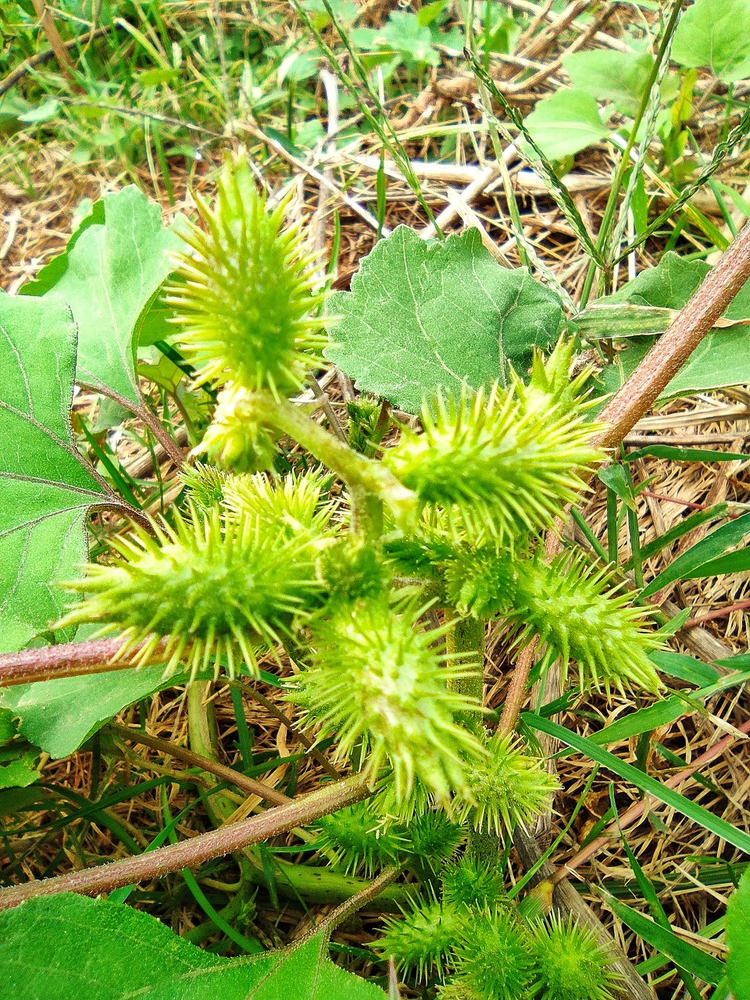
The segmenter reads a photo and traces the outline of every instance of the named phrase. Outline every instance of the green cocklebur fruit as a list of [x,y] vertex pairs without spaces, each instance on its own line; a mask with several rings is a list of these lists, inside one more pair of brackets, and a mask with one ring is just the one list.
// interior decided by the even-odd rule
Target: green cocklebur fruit
[[174,525],[152,522],[153,535],[136,526],[129,536],[114,538],[111,546],[123,558],[116,563],[90,565],[85,577],[66,586],[87,596],[63,619],[62,625],[90,622],[101,624],[100,634],[116,631],[125,639],[119,657],[143,641],[144,645],[135,655],[135,662],[147,662],[161,641],[165,640],[165,674],[175,673],[184,662],[192,676],[210,669],[218,672],[222,657],[232,677],[242,661],[257,675],[257,648],[273,650],[318,600],[320,586],[315,575],[316,544],[308,537],[300,541],[287,539],[255,517],[223,522],[217,507],[202,515],[193,510],[190,520],[175,511]]
[[465,997],[469,1000],[522,1000],[528,996],[535,977],[535,964],[527,929],[509,907],[498,906],[473,911],[465,926],[465,932],[457,941],[453,951],[453,963],[455,967],[455,984],[459,989],[451,995]]
[[614,1000],[621,977],[611,968],[613,957],[598,942],[592,931],[575,923],[571,918],[564,920],[558,916],[534,927],[531,936],[531,950],[533,957],[536,981],[529,995],[537,1000]]
[[501,869],[497,867],[491,868],[468,854],[464,854],[458,861],[452,862],[442,870],[442,896],[444,904],[484,909],[493,908],[504,900],[505,894]]
[[553,794],[559,787],[556,779],[545,770],[543,761],[526,753],[515,734],[495,734],[486,739],[487,755],[474,762],[470,767],[469,782],[475,802],[459,801],[455,807],[455,817],[461,822],[468,822],[478,831],[498,835],[511,832],[516,823],[527,824],[549,808]]
[[517,645],[526,645],[535,633],[547,645],[551,655],[559,656],[566,671],[569,660],[575,661],[580,690],[604,689],[608,694],[613,686],[622,693],[627,685],[655,692],[662,685],[648,653],[662,647],[661,637],[643,627],[646,611],[631,604],[632,596],[613,584],[611,569],[591,567],[582,554],[563,553],[549,564],[538,558],[525,561],[517,567],[517,582],[513,611],[509,618],[517,635]]
[[394,825],[384,825],[383,820],[373,808],[371,801],[367,800],[331,814],[321,819],[317,825],[316,849],[326,856],[337,866],[349,873],[362,871],[365,877],[370,877],[381,868],[394,863],[408,851],[409,844],[401,827]]
[[408,602],[393,606],[383,597],[335,605],[331,616],[321,616],[310,625],[314,653],[311,668],[300,673],[294,700],[305,706],[311,722],[319,725],[321,735],[337,735],[337,759],[347,758],[362,740],[366,755],[362,769],[374,783],[388,763],[392,767],[393,788],[397,802],[407,799],[419,782],[440,801],[448,802],[452,794],[471,796],[466,783],[466,763],[484,752],[474,736],[454,720],[458,714],[480,708],[472,700],[449,687],[450,682],[475,674],[477,666],[464,662],[459,664],[440,649],[447,627],[423,631],[419,620],[425,609]]
[[458,544],[447,559],[442,561],[445,598],[449,606],[453,607],[462,616],[486,619],[503,613],[513,606],[516,580],[515,559],[511,552],[488,543],[483,544],[476,547]]
[[264,474],[234,476],[227,482],[223,490],[223,503],[229,517],[240,519],[248,517],[261,519],[270,529],[275,529],[291,540],[300,539],[301,535],[322,538],[333,533],[332,518],[337,509],[334,503],[327,495],[332,476],[322,470],[314,470],[301,473],[291,473],[283,478],[273,480]]
[[506,390],[495,384],[488,392],[462,393],[458,400],[438,393],[423,407],[421,435],[405,429],[398,444],[385,452],[384,461],[395,475],[425,503],[443,509],[455,533],[489,535],[500,544],[510,546],[549,527],[564,504],[574,500],[585,486],[580,474],[601,456],[589,443],[591,428],[576,410],[550,403],[550,409],[526,408],[516,396],[513,385]]
[[196,510],[205,512],[220,505],[224,497],[224,490],[232,477],[227,473],[210,465],[203,464],[193,467],[184,468],[178,476],[186,488]]
[[220,387],[227,382],[249,391],[269,390],[274,396],[289,395],[301,389],[307,373],[321,363],[321,352],[326,342],[318,312],[324,297],[316,288],[312,257],[303,250],[301,229],[285,226],[285,204],[269,209],[265,198],[259,192],[244,154],[226,162],[220,175],[214,207],[195,197],[205,229],[192,225],[181,235],[189,248],[175,257],[177,282],[168,290],[167,301],[176,311],[175,321],[181,328],[177,340],[196,371],[196,379]]
[[443,976],[450,961],[450,957],[468,916],[468,911],[451,906],[444,906],[440,901],[434,900],[414,902],[400,917],[388,917],[384,919],[385,928],[375,947],[385,959],[392,957],[399,970],[413,974],[420,980],[425,980],[432,975]]

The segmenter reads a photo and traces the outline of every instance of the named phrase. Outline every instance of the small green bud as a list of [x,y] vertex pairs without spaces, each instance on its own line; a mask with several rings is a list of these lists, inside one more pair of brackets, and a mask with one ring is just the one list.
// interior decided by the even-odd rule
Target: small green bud
[[491,868],[465,853],[459,860],[448,865],[443,872],[443,899],[446,904],[484,909],[488,907],[493,908],[504,900],[505,894],[501,871],[496,867]]
[[186,467],[180,472],[179,477],[189,492],[189,496],[197,509],[206,512],[212,508],[220,505],[223,499],[224,490],[230,480],[229,474],[210,465],[201,464],[194,467]]
[[229,383],[219,394],[217,405],[213,418],[201,442],[193,451],[193,455],[205,454],[212,461],[238,474],[272,469],[276,451],[276,446],[271,432],[257,421],[252,395],[246,388]]
[[488,908],[483,912],[474,912],[466,923],[464,933],[454,950],[454,961],[456,969],[455,981],[464,991],[463,995],[472,1000],[516,1000],[533,995],[530,989],[534,981],[535,965],[531,952],[529,934],[510,909],[503,907]]
[[456,818],[462,822],[469,822],[479,831],[499,835],[504,832],[509,833],[518,822],[527,824],[548,809],[552,796],[559,786],[555,778],[545,771],[543,761],[526,753],[514,734],[503,735],[496,733],[487,740],[488,755],[472,763],[469,782],[475,801],[456,804]]
[[276,530],[290,540],[300,540],[302,536],[321,539],[332,534],[334,529],[332,522],[336,507],[327,496],[331,476],[327,473],[317,470],[310,470],[303,473],[291,473],[282,479],[273,479],[263,474],[233,476],[224,487],[224,506],[228,517],[240,520],[247,517],[260,519],[270,529]]
[[394,863],[409,849],[401,827],[386,825],[369,800],[338,811],[318,821],[318,836],[314,845],[318,851],[325,855],[337,866],[349,873],[354,873],[361,870],[366,877],[372,877],[377,870]]
[[374,947],[386,958],[392,957],[398,969],[415,974],[418,979],[426,980],[433,975],[443,975],[466,919],[466,913],[454,907],[446,907],[434,900],[426,903],[415,903],[400,917],[385,918],[385,931]]

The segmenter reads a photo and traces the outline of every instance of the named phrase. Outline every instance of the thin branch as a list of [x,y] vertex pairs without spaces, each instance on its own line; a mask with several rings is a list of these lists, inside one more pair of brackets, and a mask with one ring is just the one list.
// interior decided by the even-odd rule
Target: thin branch
[[604,448],[615,448],[633,428],[639,419],[649,410],[695,349],[713,327],[750,276],[750,222],[748,222],[703,281],[688,303],[601,413],[599,420],[608,426],[595,437],[593,443]]
[[[602,834],[580,851],[569,861],[559,866],[549,878],[554,886],[562,881],[569,874],[584,864],[621,831],[627,829],[643,817],[650,805],[648,796],[629,807],[615,822],[613,822],[605,829]],[[724,752],[732,742],[738,738],[738,734],[746,734],[750,732],[750,719],[737,728],[737,732],[729,734],[698,757],[688,766],[664,782],[665,787],[674,789],[691,777],[698,771]]]
[[507,735],[515,729],[520,711],[523,706],[526,696],[526,689],[530,673],[535,661],[538,643],[538,636],[532,636],[528,644],[522,648],[514,665],[510,683],[506,696],[498,728],[500,734]]
[[358,892],[342,903],[319,923],[310,934],[316,934],[323,930],[329,934],[337,926],[345,921],[351,915],[364,907],[371,901],[380,896],[384,889],[391,885],[403,870],[403,866],[393,866],[383,870],[378,877]]
[[330,784],[303,797],[242,821],[230,824],[188,840],[139,855],[57,877],[35,881],[0,891],[0,910],[9,909],[29,899],[66,892],[72,892],[94,896],[120,887],[151,880],[186,867],[194,868],[207,861],[242,849],[298,827],[308,825],[323,816],[357,802],[372,793],[362,775],[355,775],[340,782]]
[[44,0],[32,0],[33,6],[39,20],[40,26],[48,42],[60,69],[68,78],[73,79],[73,63],[69,52],[60,35],[54,20],[54,16]]
[[[87,386],[100,394],[107,396],[127,409],[142,421],[150,431],[172,461],[176,468],[181,469],[184,463],[184,456],[180,447],[149,408],[138,391],[141,403],[136,403],[104,385]],[[80,385],[87,385],[85,382]]]
[[[25,650],[0,655],[0,688],[33,682],[79,676],[134,668],[133,660],[141,646],[134,647],[125,658],[114,660],[123,645],[123,638],[94,640]],[[149,658],[149,662],[159,662],[165,655],[160,645]]]
[[[12,88],[20,79],[34,68],[55,58],[56,54],[52,49],[47,49],[29,57],[13,69],[4,79],[0,80],[0,97]],[[112,30],[117,25],[109,24],[92,30],[87,34],[86,45]],[[75,37],[62,43],[66,49],[71,49],[80,45],[81,41],[80,37]]]
[[107,727],[109,731],[126,740],[151,748],[189,765],[213,774],[222,780],[230,783],[241,790],[276,805],[283,805],[294,800],[272,787],[257,781],[236,770],[186,748],[165,740],[111,721]]

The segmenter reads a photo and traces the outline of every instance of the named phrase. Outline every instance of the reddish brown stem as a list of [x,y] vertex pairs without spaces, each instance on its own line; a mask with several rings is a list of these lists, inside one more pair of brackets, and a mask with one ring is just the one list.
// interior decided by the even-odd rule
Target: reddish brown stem
[[[556,885],[573,871],[580,867],[622,830],[626,829],[643,817],[649,807],[649,798],[647,797],[628,808],[615,822],[607,827],[601,835],[580,851],[569,861],[557,868],[549,880]],[[696,759],[686,768],[680,771],[663,783],[665,787],[674,789],[711,761],[722,754],[737,736],[733,734],[729,734]],[[737,728],[738,733],[750,733],[750,719]]]
[[503,707],[498,729],[499,733],[506,735],[514,730],[526,696],[526,689],[531,669],[534,663],[538,642],[538,636],[533,636],[527,645],[521,649],[513,669],[510,683]]
[[601,413],[599,419],[607,427],[595,437],[593,443],[604,448],[616,447],[654,403],[701,341],[709,332],[750,276],[750,222],[746,224],[717,264],[707,275],[688,303]]
[[[696,292],[655,345],[601,413],[599,419],[606,427],[591,440],[593,445],[607,449],[616,447],[651,407],[701,341],[712,328],[750,276],[750,221],[744,227],[718,263],[708,274]],[[529,673],[533,665],[536,643],[521,650],[499,724],[500,732],[508,733],[514,729],[523,703]],[[549,561],[560,549],[559,535],[564,525],[558,519],[556,530],[548,533],[544,555]]]
[[733,604],[723,608],[716,609],[704,615],[688,619],[682,628],[691,628],[703,623],[725,617],[735,611],[740,611],[750,608],[750,600],[745,600]]
[[[135,647],[128,657],[113,661],[123,644],[122,638],[115,638],[64,644],[48,647],[36,648],[0,655],[0,687],[11,686],[33,682],[134,668],[133,659],[141,646]],[[159,646],[148,662],[159,662],[163,657],[163,651]]]
[[195,867],[207,861],[261,842],[299,826],[305,826],[323,816],[355,803],[372,793],[360,774],[317,790],[306,796],[263,813],[176,844],[163,847],[147,853],[49,879],[44,879],[0,890],[0,910],[12,908],[29,899],[65,892],[72,892],[94,896],[120,887],[154,879],[186,867]]

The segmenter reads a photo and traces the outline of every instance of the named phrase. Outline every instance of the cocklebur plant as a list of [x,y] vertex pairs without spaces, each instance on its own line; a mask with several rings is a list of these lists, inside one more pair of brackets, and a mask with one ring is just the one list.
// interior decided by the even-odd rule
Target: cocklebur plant
[[[187,667],[190,677],[243,673],[257,678],[262,656],[281,664],[281,647],[293,665],[289,693],[310,733],[331,740],[334,763],[360,771],[373,793],[369,803],[321,821],[314,836],[321,856],[349,872],[373,873],[389,864],[411,872],[420,887],[406,915],[389,923],[379,948],[407,973],[441,984],[444,996],[568,998],[541,936],[505,901],[487,847],[507,843],[515,825],[529,822],[550,807],[556,784],[519,736],[488,731],[483,721],[481,665],[484,628],[490,620],[505,625],[512,649],[539,639],[542,670],[560,656],[566,669],[572,658],[577,689],[659,688],[659,679],[647,655],[660,644],[623,592],[613,587],[607,574],[569,551],[547,564],[540,541],[565,506],[581,497],[589,472],[605,456],[592,445],[583,375],[569,379],[574,344],[561,340],[546,360],[536,353],[528,380],[508,369],[506,383],[452,394],[438,387],[424,402],[419,430],[382,422],[369,407],[370,448],[356,434],[352,447],[322,427],[294,397],[320,362],[325,336],[324,300],[299,228],[284,229],[284,205],[270,210],[242,156],[224,165],[214,206],[198,203],[203,227],[189,230],[167,298],[177,313],[177,342],[196,371],[196,380],[220,391],[214,419],[194,457],[213,462],[185,473],[185,507],[115,542],[112,561],[95,565],[69,588],[83,595],[61,624],[93,623],[120,636],[144,663],[162,649],[167,675]],[[271,472],[282,439],[297,443],[313,470],[279,476]],[[583,997],[607,998],[612,984],[603,958],[590,981],[571,964]],[[561,948],[577,931],[554,924]]]

